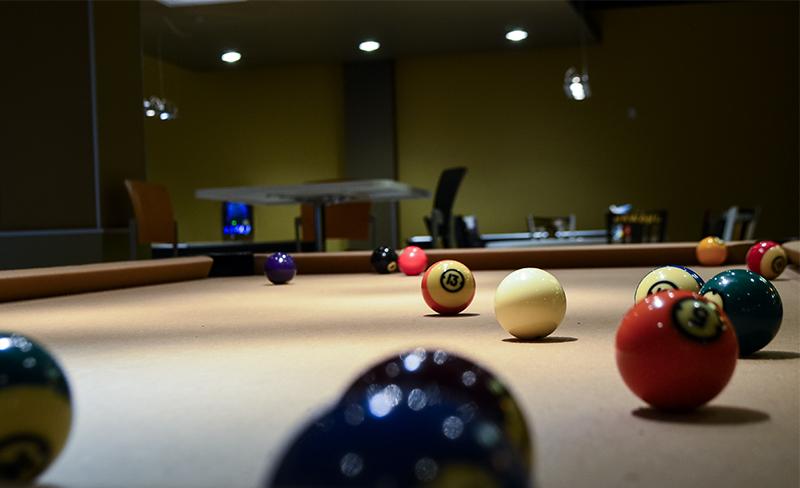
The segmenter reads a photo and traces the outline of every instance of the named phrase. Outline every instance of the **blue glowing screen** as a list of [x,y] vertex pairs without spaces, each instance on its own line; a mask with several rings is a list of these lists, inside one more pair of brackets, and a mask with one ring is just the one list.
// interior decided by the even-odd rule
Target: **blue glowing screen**
[[223,236],[248,236],[252,235],[253,229],[253,225],[252,206],[244,203],[234,202],[224,202],[223,207]]

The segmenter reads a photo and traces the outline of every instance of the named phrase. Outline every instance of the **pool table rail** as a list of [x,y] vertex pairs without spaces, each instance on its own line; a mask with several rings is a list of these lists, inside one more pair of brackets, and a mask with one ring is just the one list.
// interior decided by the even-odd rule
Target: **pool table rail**
[[207,278],[213,262],[209,256],[187,257],[79,265],[0,271],[0,302],[30,299],[148,285]]
[[[475,248],[453,249],[431,249],[426,251],[430,264],[443,259],[453,259],[461,262],[473,270],[504,269],[516,269],[526,267],[551,268],[571,268],[624,267],[655,266],[670,264],[693,265],[698,264],[695,252],[696,242],[684,243],[610,244],[585,246],[559,246],[535,248],[509,248],[495,249]],[[371,272],[370,251],[347,251],[349,252],[299,253],[293,255],[299,274],[354,273]],[[728,242],[728,256],[726,264],[744,264],[746,252],[754,242],[748,241]],[[257,254],[255,260],[256,274],[261,273],[266,255]]]

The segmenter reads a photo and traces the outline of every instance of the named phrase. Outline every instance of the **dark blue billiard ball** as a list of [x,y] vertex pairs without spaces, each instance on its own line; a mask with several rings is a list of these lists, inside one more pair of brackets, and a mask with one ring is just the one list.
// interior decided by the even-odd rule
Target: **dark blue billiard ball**
[[781,298],[776,288],[765,278],[748,270],[732,269],[721,272],[709,280],[701,289],[700,294],[723,308],[735,329],[741,356],[747,356],[763,348],[774,338],[780,327],[783,313]]
[[269,281],[275,284],[283,284],[292,280],[296,273],[296,266],[294,260],[289,254],[282,252],[277,252],[270,255],[266,260],[264,264],[264,272]]
[[63,371],[55,360],[42,346],[25,336],[6,332],[0,332],[0,483],[26,483],[31,481],[47,468],[63,448],[70,430],[72,413],[70,390]]
[[486,486],[531,487],[531,448],[526,423],[514,399],[497,378],[473,362],[440,350],[415,349],[400,355],[394,355],[368,369],[351,385],[333,408],[312,422],[291,445],[268,483],[272,486]]

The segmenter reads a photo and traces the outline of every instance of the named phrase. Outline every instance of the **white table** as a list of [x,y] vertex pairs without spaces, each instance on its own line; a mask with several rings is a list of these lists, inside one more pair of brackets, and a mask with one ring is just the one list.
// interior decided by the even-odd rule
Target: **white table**
[[[500,233],[480,234],[480,238],[485,248],[545,247],[549,246],[572,245],[584,245],[607,244],[607,231],[603,229],[593,229],[591,230],[574,230],[558,231],[555,236],[550,236],[547,231]],[[408,244],[424,246],[431,246],[433,242],[432,236],[427,235],[409,237]]]
[[557,231],[555,236],[551,236],[545,231],[500,234],[489,234],[481,236],[487,248],[543,247],[565,245],[583,245],[608,244],[606,229],[594,229],[592,230],[575,230]]
[[351,180],[332,182],[291,185],[251,186],[198,189],[195,193],[195,198],[208,200],[241,202],[256,205],[312,204],[314,208],[314,221],[317,251],[325,251],[325,234],[324,209],[326,205],[357,201],[386,202],[430,197],[430,191],[413,187],[404,183],[389,179],[370,179],[368,180]]

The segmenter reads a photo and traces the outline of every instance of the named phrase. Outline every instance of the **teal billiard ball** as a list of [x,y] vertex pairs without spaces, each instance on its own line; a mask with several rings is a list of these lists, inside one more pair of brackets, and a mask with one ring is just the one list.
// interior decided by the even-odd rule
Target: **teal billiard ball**
[[776,288],[765,278],[748,270],[732,269],[721,272],[709,280],[700,290],[701,295],[720,306],[728,316],[735,330],[739,343],[740,355],[747,356],[765,347],[776,335],[780,327],[783,314],[781,298]]
[[25,483],[32,481],[49,466],[63,448],[70,430],[72,412],[70,391],[64,372],[53,357],[39,344],[25,336],[7,332],[0,332],[0,482]]

